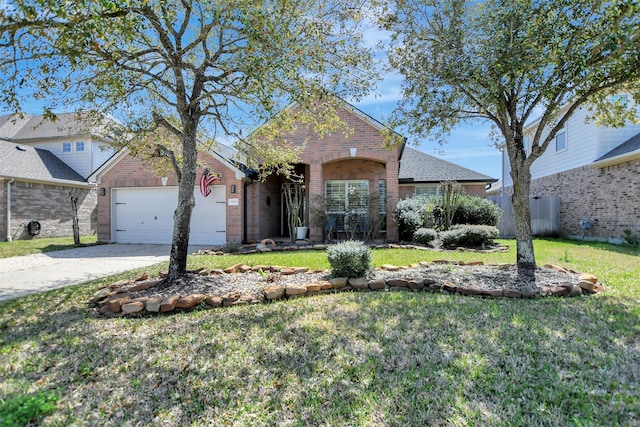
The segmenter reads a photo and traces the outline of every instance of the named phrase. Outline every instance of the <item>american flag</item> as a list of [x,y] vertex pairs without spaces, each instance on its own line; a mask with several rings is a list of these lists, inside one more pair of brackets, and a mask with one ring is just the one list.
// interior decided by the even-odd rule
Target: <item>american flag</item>
[[200,181],[200,190],[202,195],[206,198],[211,192],[210,186],[214,184],[215,182],[219,182],[221,178],[219,174],[212,173],[207,169],[205,169],[202,174]]

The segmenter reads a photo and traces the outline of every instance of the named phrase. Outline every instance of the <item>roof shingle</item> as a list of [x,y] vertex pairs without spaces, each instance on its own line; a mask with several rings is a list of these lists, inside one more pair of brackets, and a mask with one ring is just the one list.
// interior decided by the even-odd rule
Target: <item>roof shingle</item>
[[45,181],[63,184],[86,184],[86,180],[52,153],[47,150],[39,149],[29,146],[16,144],[12,142],[0,141],[0,176],[30,180]]
[[438,158],[427,154],[409,147],[405,147],[400,160],[399,183],[438,183],[447,180],[452,180],[460,182],[496,182],[496,179],[472,170]]

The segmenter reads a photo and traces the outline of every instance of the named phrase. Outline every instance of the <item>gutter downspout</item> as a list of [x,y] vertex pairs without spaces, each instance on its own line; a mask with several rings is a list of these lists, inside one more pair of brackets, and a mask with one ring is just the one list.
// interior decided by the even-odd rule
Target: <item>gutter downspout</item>
[[6,218],[7,223],[6,232],[6,239],[7,243],[12,241],[11,234],[11,186],[15,181],[14,177],[8,181],[7,186],[7,214]]

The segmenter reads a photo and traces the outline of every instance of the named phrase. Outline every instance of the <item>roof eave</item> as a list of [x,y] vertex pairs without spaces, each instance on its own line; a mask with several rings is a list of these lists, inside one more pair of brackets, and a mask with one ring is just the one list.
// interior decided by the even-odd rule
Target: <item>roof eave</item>
[[590,166],[596,168],[601,168],[613,165],[620,163],[637,159],[640,159],[640,150],[636,150],[630,153],[626,153],[593,162]]
[[84,182],[65,180],[60,180],[54,179],[52,180],[34,179],[26,177],[3,175],[0,175],[0,179],[6,180],[10,180],[12,179],[16,181],[32,183],[39,184],[52,185],[56,185],[68,187],[76,187],[91,188],[95,187],[95,183]]

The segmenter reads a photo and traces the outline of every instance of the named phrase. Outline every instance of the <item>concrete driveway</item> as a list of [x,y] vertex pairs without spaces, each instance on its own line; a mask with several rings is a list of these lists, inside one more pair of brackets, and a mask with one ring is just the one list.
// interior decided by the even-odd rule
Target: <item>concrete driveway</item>
[[[149,245],[106,244],[10,258],[0,258],[0,301],[8,300],[29,294],[81,283],[98,278],[104,277],[140,267],[148,266],[169,260],[170,250],[170,245]],[[189,253],[199,249],[190,247]]]

